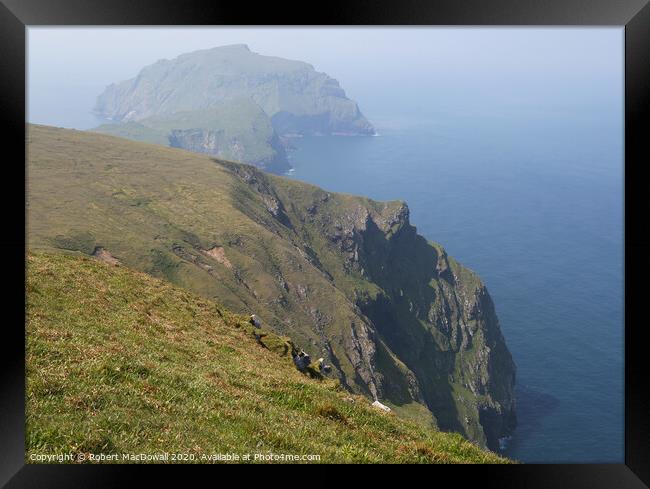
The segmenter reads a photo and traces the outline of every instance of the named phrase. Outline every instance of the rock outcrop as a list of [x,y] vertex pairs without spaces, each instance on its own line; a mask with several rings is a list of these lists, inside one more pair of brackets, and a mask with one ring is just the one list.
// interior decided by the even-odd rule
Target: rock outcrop
[[[355,369],[372,394],[398,405],[419,402],[424,404],[433,412],[440,428],[457,431],[493,449],[498,449],[498,439],[511,433],[516,425],[514,398],[515,366],[501,333],[494,306],[486,288],[478,276],[448,256],[442,247],[421,237],[410,224],[408,207],[402,202],[383,203],[358,201],[343,213],[332,210],[341,196],[327,195],[326,199],[318,199],[299,216],[316,228],[340,256],[340,270],[328,269],[338,285],[358,308],[363,321],[358,329],[353,327],[347,349],[353,354]],[[400,370],[385,362],[386,352],[399,360]],[[347,285],[348,277],[357,278],[354,286]]]

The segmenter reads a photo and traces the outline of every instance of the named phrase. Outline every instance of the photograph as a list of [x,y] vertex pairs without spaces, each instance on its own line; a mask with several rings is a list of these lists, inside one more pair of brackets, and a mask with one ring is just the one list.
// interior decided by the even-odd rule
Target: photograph
[[572,488],[641,489],[650,487],[650,454],[644,330],[649,241],[645,236],[647,133],[642,129],[650,104],[650,7],[647,0],[626,0],[616,7],[600,0],[520,3],[510,0],[379,3],[373,7],[333,2],[318,13],[285,15],[280,11],[196,0],[140,4],[26,0],[2,0],[0,7],[0,102],[6,160],[3,245],[6,283],[0,407],[0,487],[118,488],[135,484],[137,465],[254,465],[258,466],[429,465],[425,470],[454,470],[445,476],[500,489]]
[[514,463],[623,462],[623,30],[619,28],[32,28],[27,31],[27,191],[26,462],[127,462]]

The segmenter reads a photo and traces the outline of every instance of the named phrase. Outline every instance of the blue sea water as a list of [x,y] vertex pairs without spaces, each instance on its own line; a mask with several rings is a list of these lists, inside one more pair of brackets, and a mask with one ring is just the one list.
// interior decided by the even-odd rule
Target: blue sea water
[[410,113],[376,113],[370,117],[379,132],[378,137],[311,137],[294,140],[291,177],[318,185],[332,191],[359,194],[382,200],[399,199],[408,202],[412,221],[420,234],[443,245],[450,254],[482,276],[494,300],[504,336],[517,366],[518,428],[503,453],[524,462],[563,463],[623,462],[624,393],[623,246],[623,115],[607,119],[586,114],[498,112],[462,114],[440,112],[423,115],[421,111]]
[[[493,110],[463,112],[450,108],[428,114],[414,104],[401,104],[409,110],[402,112],[393,110],[368,114],[380,134],[376,137],[312,137],[293,140],[290,177],[319,185],[328,190],[369,196],[381,200],[399,199],[408,202],[412,221],[420,234],[443,245],[450,254],[481,275],[493,298],[506,341],[517,366],[517,399],[518,429],[502,453],[525,462],[556,463],[622,463],[624,454],[623,241],[623,121],[609,107],[591,114],[584,112]],[[61,97],[68,110],[36,103],[30,121],[86,129],[101,123],[89,111],[91,97]],[[376,106],[392,109],[384,100]]]

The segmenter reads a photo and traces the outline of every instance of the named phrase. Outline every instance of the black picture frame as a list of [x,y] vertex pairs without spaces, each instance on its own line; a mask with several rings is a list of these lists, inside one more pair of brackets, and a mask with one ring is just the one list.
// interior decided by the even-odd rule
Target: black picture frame
[[642,172],[649,159],[647,137],[643,130],[650,102],[650,7],[647,0],[448,0],[432,2],[414,0],[358,2],[332,0],[318,5],[266,2],[253,4],[220,1],[120,0],[107,1],[83,0],[0,0],[0,117],[2,121],[4,188],[2,194],[4,234],[0,244],[4,259],[3,326],[0,408],[0,483],[10,487],[121,487],[131,482],[135,471],[132,467],[99,465],[79,466],[25,464],[24,278],[26,215],[17,211],[25,200],[25,170],[20,164],[25,158],[25,56],[26,26],[47,25],[423,25],[566,25],[625,26],[625,437],[625,464],[525,464],[505,467],[487,466],[428,469],[446,471],[445,478],[475,479],[480,485],[504,488],[641,488],[650,486],[650,403],[648,398],[650,370],[643,333],[646,326],[644,277],[650,276],[650,240],[646,237],[644,220],[647,200]]

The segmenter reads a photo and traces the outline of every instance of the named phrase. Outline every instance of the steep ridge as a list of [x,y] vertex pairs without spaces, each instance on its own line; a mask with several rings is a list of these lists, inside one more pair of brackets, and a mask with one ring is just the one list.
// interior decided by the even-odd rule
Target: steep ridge
[[500,331],[494,307],[485,286],[476,275],[449,257],[439,245],[424,240],[409,223],[407,206],[402,202],[377,202],[365,198],[327,192],[317,187],[264,173],[251,166],[218,160],[174,149],[116,139],[108,136],[30,125],[28,137],[28,237],[30,248],[60,249],[88,254],[107,253],[124,265],[161,277],[241,313],[256,313],[271,330],[289,336],[314,356],[322,356],[335,367],[332,375],[351,391],[382,400],[402,415],[445,430],[457,431],[484,446],[497,449],[499,437],[508,435],[515,426],[514,385],[515,367]]
[[67,462],[165,462],[212,463],[216,462],[427,463],[503,463],[507,460],[462,439],[461,435],[442,433],[373,409],[367,399],[347,393],[335,381],[311,379],[297,370],[281,346],[291,345],[290,340],[256,328],[252,333],[246,317],[233,314],[217,304],[149,276],[97,260],[65,254],[29,254],[27,265],[27,334],[26,459],[31,462],[57,462],[36,457],[73,455]]

